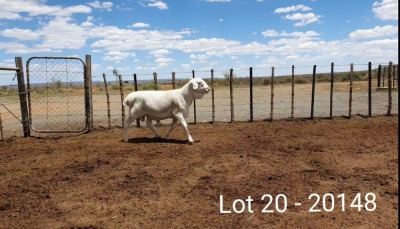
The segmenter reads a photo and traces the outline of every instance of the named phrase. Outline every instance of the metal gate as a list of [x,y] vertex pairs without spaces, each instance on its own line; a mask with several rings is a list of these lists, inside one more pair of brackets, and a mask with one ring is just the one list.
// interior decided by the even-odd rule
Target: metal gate
[[33,57],[28,60],[26,69],[27,73],[29,123],[32,130],[41,133],[57,133],[80,132],[85,131],[88,127],[88,115],[87,102],[88,98],[87,93],[88,89],[85,74],[85,64],[80,58],[66,57]]

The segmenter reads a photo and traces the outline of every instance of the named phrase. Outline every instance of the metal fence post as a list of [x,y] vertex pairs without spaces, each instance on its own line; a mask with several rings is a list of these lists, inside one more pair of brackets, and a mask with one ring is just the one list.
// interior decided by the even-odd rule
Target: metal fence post
[[372,65],[370,61],[368,64],[368,116],[371,117],[372,115]]
[[271,103],[270,108],[271,106],[270,113],[270,119],[272,122],[273,118],[274,102],[274,69],[276,68],[272,67],[271,72]]
[[30,132],[29,119],[28,107],[27,102],[27,97],[26,93],[27,93],[25,85],[23,67],[22,58],[20,57],[15,57],[15,60],[16,68],[18,68],[17,73],[18,86],[20,103],[21,113],[21,117],[24,135],[24,137],[29,137],[31,136]]
[[316,65],[313,66],[312,84],[312,89],[311,106],[311,117],[309,118],[314,119],[314,113],[315,97],[315,92],[316,76]]
[[331,65],[330,82],[330,119],[334,118],[333,117],[333,97],[334,81],[334,64],[332,61]]
[[216,122],[215,121],[215,100],[214,85],[214,71],[215,70],[211,69],[211,84],[212,100],[212,123]]
[[[196,105],[196,100],[195,98],[193,102],[194,116],[194,124],[198,123],[197,122],[197,118]],[[195,78],[195,72],[196,71],[192,70],[192,78]]]
[[231,122],[234,122],[234,111],[233,94],[233,69],[230,69],[229,81],[230,91],[230,104],[231,118]]
[[253,70],[251,66],[249,69],[250,73],[249,71],[250,89],[250,122],[253,122]]
[[125,106],[123,104],[124,97],[123,86],[122,76],[120,75],[118,75],[118,76],[120,87],[121,104],[121,111],[122,121],[121,119],[122,123],[122,127],[124,127],[125,121]]
[[349,78],[350,82],[349,95],[349,115],[348,113],[349,118],[351,118],[352,112],[352,100],[353,84],[353,63],[351,63],[350,68],[350,73]]
[[292,89],[291,102],[291,118],[293,122],[294,119],[294,87],[295,89],[294,80],[294,68],[295,68],[293,64],[292,66],[292,70],[291,85]]
[[392,61],[389,62],[388,71],[388,108],[387,115],[391,115],[392,105]]
[[[135,74],[133,74],[134,82],[134,90],[137,91],[138,91],[138,90],[137,75]],[[137,127],[140,127],[140,118],[138,118],[137,120],[136,118],[136,123]]]

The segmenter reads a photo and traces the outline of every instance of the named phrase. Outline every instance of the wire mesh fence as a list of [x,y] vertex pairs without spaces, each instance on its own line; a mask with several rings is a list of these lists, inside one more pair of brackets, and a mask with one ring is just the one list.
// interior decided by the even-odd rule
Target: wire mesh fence
[[87,128],[86,122],[85,103],[84,64],[79,58],[74,58],[32,57],[27,62],[27,79],[30,125],[32,130],[39,132],[82,132]]
[[[297,66],[199,71],[121,75],[98,75],[92,76],[91,92],[93,108],[93,122],[95,127],[109,128],[123,125],[126,112],[122,103],[123,99],[128,93],[138,90],[168,90],[181,87],[194,77],[200,77],[206,80],[212,90],[207,96],[193,103],[187,123],[208,122],[219,122],[288,119],[345,117],[385,115],[398,115],[398,97],[397,88],[398,64],[353,64],[333,65],[319,66]],[[29,62],[28,90],[31,128],[39,132],[54,131],[81,131],[86,128],[85,103],[84,69],[80,60],[33,60]],[[2,139],[15,135],[21,135],[21,119],[17,85],[4,86],[1,91],[0,124]],[[163,124],[171,121],[162,121]]]
[[[397,114],[398,104],[398,94],[393,92],[390,99],[388,89],[377,87],[379,75],[377,70],[380,65],[359,64],[337,65],[332,64],[325,66],[305,66],[297,67],[293,66],[269,69],[254,68],[248,69],[235,69],[222,71],[222,77],[216,78],[212,77],[214,70],[195,72],[178,72],[157,74],[157,73],[137,75],[138,84],[134,84],[133,75],[121,75],[121,82],[106,81],[96,83],[96,96],[94,113],[98,121],[106,125],[106,107],[109,107],[108,126],[122,126],[122,104],[121,91],[125,96],[130,92],[134,91],[136,86],[139,90],[167,90],[181,87],[194,76],[204,78],[212,89],[212,93],[199,100],[193,105],[188,122],[241,121],[285,119],[308,118],[321,118],[381,115],[392,114]],[[398,73],[396,64],[391,67],[391,78],[395,79]],[[392,81],[392,91],[397,89],[397,85]],[[109,97],[109,104],[107,104],[105,97]],[[371,88],[369,88],[369,77],[371,81]],[[389,101],[393,102],[389,109]],[[113,75],[106,77],[114,79]]]

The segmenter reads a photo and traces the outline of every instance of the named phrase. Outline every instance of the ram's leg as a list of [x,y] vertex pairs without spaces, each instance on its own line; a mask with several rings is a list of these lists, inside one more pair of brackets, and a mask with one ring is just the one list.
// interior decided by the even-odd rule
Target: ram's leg
[[173,118],[173,120],[171,124],[170,128],[166,135],[166,139],[169,139],[170,137],[170,135],[172,131],[176,126],[177,122],[177,119],[175,118]]
[[136,118],[138,117],[129,115],[128,119],[126,120],[124,124],[124,128],[123,132],[124,142],[127,142],[128,140],[128,128],[131,123],[135,120],[136,120]]
[[189,143],[189,144],[193,144],[193,140],[188,129],[188,126],[184,118],[182,113],[177,113],[175,114],[174,114],[176,119],[181,123],[185,130]]
[[157,138],[161,138],[160,134],[159,133],[155,127],[154,126],[152,122],[152,119],[147,116],[146,121],[146,125],[152,130],[156,137]]

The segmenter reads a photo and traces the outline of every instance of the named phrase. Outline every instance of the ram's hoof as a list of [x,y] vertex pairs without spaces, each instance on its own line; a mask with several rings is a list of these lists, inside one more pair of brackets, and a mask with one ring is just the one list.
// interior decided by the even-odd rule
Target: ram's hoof
[[188,141],[189,146],[190,145],[193,145],[194,142],[192,141]]

